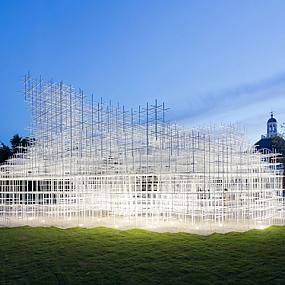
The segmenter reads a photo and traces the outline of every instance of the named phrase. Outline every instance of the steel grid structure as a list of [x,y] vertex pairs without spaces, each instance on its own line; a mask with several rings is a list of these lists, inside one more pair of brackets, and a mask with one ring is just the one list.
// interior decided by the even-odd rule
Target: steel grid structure
[[233,230],[284,223],[284,201],[282,197],[282,173],[278,171],[277,154],[260,154],[247,143],[242,133],[232,126],[211,127],[200,129],[188,129],[180,127],[166,120],[166,109],[164,105],[156,103],[134,110],[126,111],[124,106],[107,104],[100,100],[95,102],[93,94],[89,101],[81,91],[61,83],[33,79],[28,74],[25,78],[25,97],[31,112],[30,142],[28,147],[22,147],[16,154],[0,167],[0,224],[5,225],[29,224],[34,225],[81,226],[107,225],[133,227],[168,228],[178,228],[184,230],[204,228],[214,230],[218,227]]

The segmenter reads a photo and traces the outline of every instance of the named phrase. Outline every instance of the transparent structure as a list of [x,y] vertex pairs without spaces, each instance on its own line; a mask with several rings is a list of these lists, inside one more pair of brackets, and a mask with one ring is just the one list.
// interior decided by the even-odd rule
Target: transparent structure
[[125,110],[124,106],[116,105],[85,97],[82,91],[63,84],[50,81],[36,80],[26,75],[25,82],[25,98],[31,111],[30,141],[29,146],[20,148],[16,154],[0,167],[0,225],[13,226],[26,224],[35,226],[50,225],[65,227],[80,226],[93,227],[91,226],[139,227],[163,230],[201,231],[238,230],[284,223],[284,202],[282,184],[282,173],[276,160],[277,154],[261,154],[247,143],[242,133],[233,126],[224,126],[195,129],[183,128],[166,120],[166,109],[164,104],[148,104],[135,110]]

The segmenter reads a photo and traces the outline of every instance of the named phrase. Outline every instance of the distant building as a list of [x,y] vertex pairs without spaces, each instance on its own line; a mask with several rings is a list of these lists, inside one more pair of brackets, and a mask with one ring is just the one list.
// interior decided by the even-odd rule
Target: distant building
[[[285,145],[285,141],[282,136],[278,134],[277,125],[277,121],[274,117],[272,111],[271,113],[271,117],[268,119],[267,124],[267,133],[266,135],[262,135],[260,140],[257,142],[255,144],[257,150],[265,154],[273,152],[276,152],[281,154],[279,157],[280,159],[276,161],[280,163],[276,165],[276,170],[281,171],[279,172],[283,174],[282,182],[282,186],[283,190],[281,195],[285,198],[285,167],[284,160],[282,157],[282,151],[280,148],[280,143],[284,145]],[[275,149],[274,146],[273,139],[277,137],[278,135],[279,145],[279,149]],[[270,156],[269,159],[271,160]]]
[[273,151],[272,140],[274,137],[278,136],[277,124],[277,120],[274,118],[273,113],[272,111],[271,113],[271,117],[268,119],[267,124],[267,133],[266,135],[262,135],[260,140],[259,141],[255,143],[257,150],[264,152],[271,152]]

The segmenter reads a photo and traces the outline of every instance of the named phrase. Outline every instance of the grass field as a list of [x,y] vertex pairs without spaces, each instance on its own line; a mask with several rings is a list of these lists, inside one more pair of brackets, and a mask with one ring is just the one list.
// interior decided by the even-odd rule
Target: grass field
[[272,227],[265,230],[252,230],[245,233],[214,234],[209,236],[203,236],[181,233],[174,234],[162,233],[156,233],[140,230],[134,230],[122,231],[105,228],[86,229],[78,228],[68,229],[19,227],[21,228],[0,228],[0,284],[98,284],[102,285],[109,284],[240,284],[285,284],[285,227]]

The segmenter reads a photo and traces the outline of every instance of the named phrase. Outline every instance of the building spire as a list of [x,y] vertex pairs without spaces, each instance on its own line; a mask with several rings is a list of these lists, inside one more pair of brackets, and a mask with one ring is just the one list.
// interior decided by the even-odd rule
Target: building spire
[[267,122],[267,137],[270,138],[276,136],[277,136],[277,120],[274,118],[272,110],[270,113],[271,117],[270,118]]

